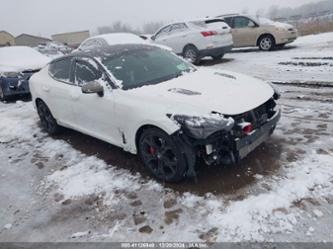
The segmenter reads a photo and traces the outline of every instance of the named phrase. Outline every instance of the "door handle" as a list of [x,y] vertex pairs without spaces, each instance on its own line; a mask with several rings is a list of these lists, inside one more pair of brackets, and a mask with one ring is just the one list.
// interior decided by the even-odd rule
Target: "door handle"
[[46,92],[49,92],[50,90],[50,88],[46,86],[42,86],[42,90]]

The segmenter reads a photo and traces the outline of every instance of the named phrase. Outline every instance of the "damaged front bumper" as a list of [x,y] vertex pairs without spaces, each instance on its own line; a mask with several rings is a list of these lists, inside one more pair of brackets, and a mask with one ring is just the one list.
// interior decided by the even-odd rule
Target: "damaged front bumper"
[[269,119],[266,124],[265,124],[261,127],[255,130],[252,134],[245,137],[241,139],[235,139],[235,149],[238,153],[238,159],[242,159],[244,158],[251,152],[269,138],[269,137],[273,132],[277,124],[281,117],[281,111],[282,110],[278,109],[274,116]]
[[[192,133],[187,129],[183,127],[180,132],[177,133],[177,137],[181,139],[191,150],[195,152],[196,156],[203,158],[207,165],[218,164],[234,164],[236,163],[245,157],[270,137],[274,130],[281,116],[281,111],[279,107],[274,104],[271,106],[273,100],[270,100],[262,106],[242,115],[253,116],[253,123],[255,128],[249,133],[240,135],[237,126],[239,126],[239,121],[236,116],[234,129],[220,130],[205,138],[194,137]],[[261,110],[265,106],[267,111],[268,109],[270,113],[260,112],[260,115],[256,115],[255,113]]]

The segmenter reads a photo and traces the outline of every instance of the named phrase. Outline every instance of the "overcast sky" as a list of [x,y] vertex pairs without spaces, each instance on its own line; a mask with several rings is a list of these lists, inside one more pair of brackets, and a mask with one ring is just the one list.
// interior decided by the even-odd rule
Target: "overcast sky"
[[233,12],[241,12],[245,9],[253,13],[258,9],[267,9],[272,5],[276,5],[284,7],[294,7],[311,2],[318,2],[319,0],[231,0],[51,0],[0,0],[1,13],[0,16],[0,30],[5,30],[11,32],[14,36],[23,33],[28,33],[36,35],[49,36],[52,34],[72,31],[85,30],[95,31],[98,26],[104,26],[120,20],[135,27],[139,27],[146,22],[153,21],[171,21],[182,19],[198,18],[208,16]]

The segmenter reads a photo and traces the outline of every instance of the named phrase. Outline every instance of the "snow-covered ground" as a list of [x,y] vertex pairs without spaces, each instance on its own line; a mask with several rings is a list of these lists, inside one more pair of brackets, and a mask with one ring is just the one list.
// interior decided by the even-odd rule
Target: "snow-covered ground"
[[[198,165],[199,176],[197,181],[190,180],[174,185],[164,185],[146,176],[146,172],[137,158],[105,143],[73,131],[66,131],[58,137],[50,137],[41,131],[37,115],[28,101],[0,105],[0,241],[209,241],[333,241],[333,87],[317,87],[316,82],[332,84],[333,46],[333,32],[315,36],[303,37],[285,49],[266,53],[254,49],[237,51],[227,55],[220,63],[211,66],[242,72],[271,81],[291,84],[278,84],[283,96],[280,102],[284,114],[273,137],[237,166],[208,167],[202,164]],[[329,63],[311,67],[300,65],[284,65],[279,63],[299,61]],[[291,85],[298,82],[309,83],[303,86]],[[206,61],[203,66],[212,62]]]
[[[301,37],[293,43],[287,46],[283,49],[270,52],[266,52],[260,51],[256,48],[251,48],[239,49],[232,51],[235,53],[227,54],[225,58],[226,63],[214,65],[219,67],[253,75],[273,82],[284,83],[298,83],[315,82],[325,84],[326,82],[333,84],[333,33],[325,33],[318,35],[313,35]],[[207,60],[208,65],[212,63]]]

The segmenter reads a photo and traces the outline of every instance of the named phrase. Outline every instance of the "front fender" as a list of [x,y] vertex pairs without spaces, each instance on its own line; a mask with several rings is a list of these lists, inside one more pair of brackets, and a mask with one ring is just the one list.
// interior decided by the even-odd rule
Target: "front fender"
[[146,119],[142,120],[134,125],[132,129],[126,134],[125,135],[127,139],[127,143],[124,146],[124,150],[128,151],[134,154],[138,153],[137,152],[136,143],[136,138],[137,134],[142,127],[147,126],[153,126],[158,128],[162,130],[168,134],[168,135],[172,135],[180,129],[180,126],[166,116],[164,117],[166,118],[156,119]]

